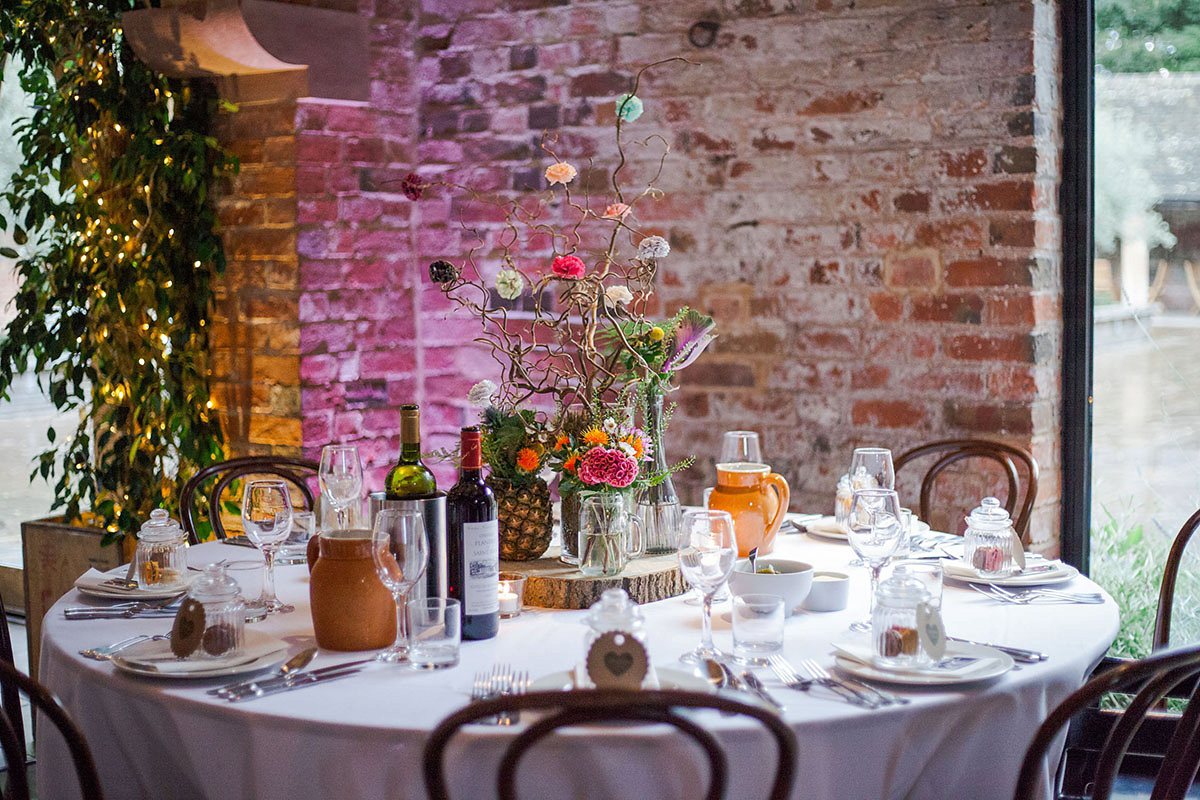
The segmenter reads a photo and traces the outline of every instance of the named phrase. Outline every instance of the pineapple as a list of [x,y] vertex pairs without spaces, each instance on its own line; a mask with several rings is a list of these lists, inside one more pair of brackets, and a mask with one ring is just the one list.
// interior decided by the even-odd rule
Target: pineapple
[[552,519],[549,489],[545,481],[538,478],[529,483],[522,485],[492,476],[487,479],[497,499],[499,519],[500,558],[504,560],[524,561],[539,558],[548,548],[552,534]]

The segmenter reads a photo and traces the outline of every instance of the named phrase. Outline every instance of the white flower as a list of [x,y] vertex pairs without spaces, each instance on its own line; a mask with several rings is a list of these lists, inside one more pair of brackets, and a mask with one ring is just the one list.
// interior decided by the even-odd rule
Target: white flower
[[605,297],[608,303],[615,305],[626,304],[633,301],[633,295],[629,289],[623,285],[618,285],[605,288]]
[[478,382],[471,388],[468,394],[469,403],[474,407],[481,409],[488,408],[491,404],[491,399],[495,394],[498,388],[496,384],[489,380],[484,379]]
[[666,239],[660,236],[650,236],[640,242],[638,249],[638,258],[642,260],[646,260],[666,257],[670,251],[670,246]]
[[616,421],[612,418],[606,418],[603,423],[603,427],[605,431],[610,434],[615,433],[617,429],[617,425]]
[[497,275],[495,281],[495,287],[498,294],[505,300],[513,300],[520,296],[524,289],[525,283],[524,279],[520,273],[512,269],[502,269]]
[[633,446],[627,442],[623,441],[618,443],[619,449],[626,455],[631,458],[635,458],[636,452]]

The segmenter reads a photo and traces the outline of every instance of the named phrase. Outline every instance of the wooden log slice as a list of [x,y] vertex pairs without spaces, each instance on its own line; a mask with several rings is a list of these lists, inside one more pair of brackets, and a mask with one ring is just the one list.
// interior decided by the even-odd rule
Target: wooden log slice
[[553,546],[542,558],[530,561],[500,561],[500,571],[520,572],[528,575],[523,603],[527,606],[564,609],[586,609],[597,601],[607,588],[624,588],[636,603],[648,603],[682,594],[689,588],[679,571],[677,557],[671,554],[641,558],[631,561],[619,575],[608,578],[595,578],[582,575],[576,567],[565,564],[558,560],[559,548]]

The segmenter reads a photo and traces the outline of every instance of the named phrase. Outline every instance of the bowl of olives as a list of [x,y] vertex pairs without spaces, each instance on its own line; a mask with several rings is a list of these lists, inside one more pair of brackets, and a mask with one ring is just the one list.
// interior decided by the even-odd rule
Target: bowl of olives
[[749,559],[742,559],[736,562],[729,584],[730,590],[734,595],[753,594],[771,594],[783,597],[789,616],[804,602],[810,590],[813,577],[813,568],[810,564],[792,559],[769,557],[759,557],[755,565],[756,569],[752,572]]

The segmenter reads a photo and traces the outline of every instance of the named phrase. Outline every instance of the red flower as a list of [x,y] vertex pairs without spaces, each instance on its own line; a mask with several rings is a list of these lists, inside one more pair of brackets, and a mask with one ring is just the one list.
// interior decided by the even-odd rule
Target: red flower
[[419,175],[411,173],[402,178],[401,188],[404,195],[410,200],[415,202],[421,199],[426,185]]
[[617,488],[623,488],[629,486],[637,476],[637,462],[619,450],[597,446],[588,451],[579,462],[578,477],[586,484],[607,484]]
[[572,255],[556,257],[552,263],[552,271],[558,278],[573,279],[577,279],[582,278],[586,270],[585,264],[579,257]]

